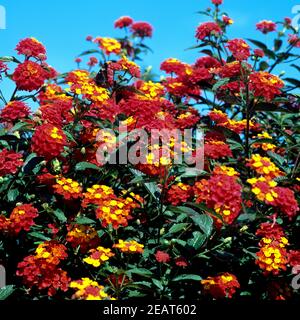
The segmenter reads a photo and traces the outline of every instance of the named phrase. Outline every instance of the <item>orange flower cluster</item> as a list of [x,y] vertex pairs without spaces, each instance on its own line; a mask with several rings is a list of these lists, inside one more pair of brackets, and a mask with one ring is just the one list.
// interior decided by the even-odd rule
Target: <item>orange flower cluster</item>
[[241,287],[235,275],[226,272],[214,277],[209,277],[205,280],[201,280],[201,283],[205,292],[210,294],[212,297],[216,299],[221,298],[232,298],[237,289]]
[[114,248],[118,248],[121,252],[128,253],[143,253],[144,249],[144,245],[138,243],[137,241],[133,240],[126,241],[119,239],[118,243],[113,245]]
[[67,258],[66,247],[63,245],[55,241],[49,241],[39,245],[36,251],[36,255],[32,255],[25,257],[23,261],[18,264],[17,275],[21,277],[25,285],[29,287],[36,287],[40,290],[48,289],[47,294],[52,297],[58,290],[67,291],[69,286],[70,279],[65,271],[58,267],[59,263],[63,260]]
[[284,86],[284,82],[279,78],[278,77],[267,72],[259,71],[261,72],[255,72],[251,73],[249,78],[250,82],[249,88],[253,93],[255,97],[261,97],[265,98],[266,101],[272,101],[277,94],[278,96],[281,92],[281,90]]
[[34,152],[39,156],[44,157],[48,160],[60,156],[64,149],[64,146],[66,146],[67,142],[66,136],[62,129],[51,124],[44,124],[36,128],[35,132],[32,138],[32,145],[31,147],[33,152]]
[[34,218],[38,217],[38,210],[35,208],[30,204],[23,204],[25,205],[20,205],[14,208],[9,218],[4,217],[6,216],[0,215],[0,231],[8,232],[8,233],[13,235],[16,236],[22,230],[29,231],[31,227],[35,224],[34,222]]
[[107,200],[114,195],[114,192],[112,188],[105,185],[93,185],[92,187],[88,188],[87,189],[85,193],[83,194],[84,198],[82,202],[82,207],[84,208],[88,206],[90,204],[99,205],[101,204],[103,200]]
[[260,201],[262,201],[269,205],[276,207],[285,214],[291,219],[294,217],[299,209],[298,204],[293,191],[288,188],[278,187],[275,181],[265,177],[261,176],[262,177],[249,179],[246,181],[252,185],[252,191]]
[[68,226],[68,232],[66,237],[66,241],[70,243],[73,248],[80,248],[80,252],[84,253],[90,249],[91,248],[93,248],[99,244],[100,240],[98,234],[96,230],[90,226],[86,225],[82,225],[75,224]]
[[256,254],[258,258],[257,258],[256,262],[263,271],[265,275],[272,273],[275,275],[279,273],[282,270],[286,270],[286,266],[288,263],[289,258],[288,253],[285,247],[288,243],[288,241],[284,234],[283,230],[280,226],[276,224],[272,225],[271,223],[266,223],[261,225],[256,234],[262,237],[261,241],[259,242],[259,246],[261,247],[260,251]]
[[94,39],[94,42],[98,44],[100,48],[104,51],[105,54],[110,55],[111,53],[120,54],[121,52],[121,43],[117,40],[113,38],[103,37],[98,37]]
[[[221,126],[229,129],[239,134],[243,132],[244,129],[245,131],[246,125],[246,119],[238,121],[229,119],[227,115],[220,110],[214,109],[208,115],[211,119],[213,121],[219,126]],[[256,129],[257,125],[251,121],[250,122],[250,128],[252,129]]]
[[109,94],[108,90],[104,88],[97,85],[94,80],[90,78],[89,72],[85,70],[77,70],[70,72],[66,78],[66,82],[70,85],[70,91],[78,95],[80,95],[94,103],[102,105],[106,101],[109,99]]
[[[116,229],[120,226],[128,226],[128,220],[131,219],[130,212],[135,208],[139,207],[141,205],[137,202],[142,202],[142,198],[134,193],[130,193],[130,197],[122,198],[116,196],[111,188],[104,185],[95,185],[90,188],[88,188],[86,193],[84,193],[84,199],[81,206],[85,207],[90,204],[97,205],[96,214],[97,218],[101,219],[102,226],[105,227],[110,224]],[[126,195],[127,191],[123,191],[123,194]]]
[[227,46],[230,51],[237,60],[241,61],[246,60],[249,58],[250,54],[250,48],[249,46],[244,40],[240,39],[234,39],[229,41],[228,40]]
[[123,70],[128,72],[132,77],[139,78],[141,74],[140,72],[140,68],[135,62],[128,60],[126,56],[124,54],[121,59],[116,62],[109,62],[108,65],[108,80],[111,85],[113,85],[114,81],[114,72]]
[[[255,142],[257,143],[253,143],[252,146],[254,148],[261,148],[265,151],[274,151],[276,149],[276,145],[272,144],[274,143],[266,142]],[[252,138],[261,139],[270,139],[271,141],[272,137],[268,133],[264,131],[264,132],[257,134],[257,136]]]
[[56,184],[53,185],[54,192],[61,195],[67,200],[71,200],[80,198],[82,195],[82,188],[78,182],[71,179],[60,176],[56,178]]
[[93,267],[98,267],[102,265],[104,263],[109,260],[109,258],[114,256],[114,253],[111,252],[111,249],[99,246],[95,249],[93,249],[89,250],[90,256],[86,258],[85,258],[82,260],[88,264],[95,266]]
[[19,64],[14,71],[12,78],[15,82],[19,90],[31,91],[39,89],[44,83],[45,80],[49,78],[49,73],[39,64],[35,62],[29,60]]
[[[223,222],[230,224],[236,219],[240,212],[242,200],[241,195],[242,190],[241,186],[237,182],[235,176],[231,176],[222,174],[212,175],[208,180],[203,179],[195,183],[194,192],[196,196],[196,202],[200,203],[203,202],[210,208],[214,210],[218,214],[222,217]],[[220,219],[217,219],[217,224],[222,225]]]
[[81,278],[83,279],[73,281],[71,282],[69,287],[76,290],[75,294],[71,297],[74,299],[87,300],[116,300],[107,295],[104,290],[104,286],[99,285],[97,282],[92,280],[88,278]]

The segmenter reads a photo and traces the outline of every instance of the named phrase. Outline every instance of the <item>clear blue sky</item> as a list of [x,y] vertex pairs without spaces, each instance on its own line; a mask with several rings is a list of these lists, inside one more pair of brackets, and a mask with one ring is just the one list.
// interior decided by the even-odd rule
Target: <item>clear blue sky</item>
[[[149,21],[154,27],[154,34],[152,40],[147,40],[147,44],[153,48],[154,53],[147,56],[145,60],[145,65],[153,65],[156,71],[161,61],[169,57],[176,57],[191,64],[200,55],[195,51],[183,51],[196,43],[194,36],[196,26],[201,22],[206,21],[205,17],[198,15],[196,11],[202,10],[211,5],[210,0],[89,0],[82,1],[74,0],[50,0],[46,1],[36,0],[0,0],[0,4],[6,7],[7,30],[0,30],[0,56],[14,54],[15,45],[22,38],[33,36],[40,40],[47,48],[48,63],[53,66],[60,72],[65,72],[75,67],[74,58],[77,54],[91,47],[85,40],[86,35],[101,36],[121,36],[122,32],[113,28],[114,20],[123,15],[129,15],[136,20]],[[268,19],[275,21],[281,20],[287,16],[292,17],[292,6],[300,4],[300,0],[252,0],[248,1],[238,0],[224,0],[223,8],[235,22],[231,27],[230,36],[242,38],[259,38],[264,41],[266,37],[255,30],[255,25],[259,20]]]

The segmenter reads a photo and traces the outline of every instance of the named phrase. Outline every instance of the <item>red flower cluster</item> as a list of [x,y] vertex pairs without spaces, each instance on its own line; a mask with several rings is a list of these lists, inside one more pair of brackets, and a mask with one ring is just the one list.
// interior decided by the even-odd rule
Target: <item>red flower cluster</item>
[[218,24],[214,22],[205,22],[197,27],[196,33],[196,37],[198,40],[202,40],[213,35],[215,36],[219,36],[222,32],[222,30]]
[[59,156],[63,151],[66,144],[66,136],[60,128],[56,127],[51,124],[44,124],[36,128],[35,132],[32,138],[32,151],[36,153],[39,156],[45,157],[48,160]]
[[66,248],[65,246],[54,241],[51,241],[40,244],[36,250],[36,255],[32,255],[25,257],[23,261],[18,264],[17,275],[23,277],[23,282],[28,288],[36,287],[40,290],[48,289],[47,294],[52,297],[58,290],[67,291],[69,285],[70,279],[65,271],[58,267],[59,263],[63,260],[67,258]]
[[205,141],[204,150],[205,157],[212,159],[218,159],[226,157],[232,157],[232,152],[229,146],[229,145],[222,141],[216,140],[210,140],[206,142]]
[[13,122],[17,120],[21,120],[28,117],[30,113],[29,107],[23,102],[19,101],[11,101],[1,110],[0,117],[0,122]]
[[276,31],[276,23],[267,20],[263,20],[259,22],[256,25],[257,30],[261,31],[262,33],[266,34],[270,32]]
[[250,54],[250,48],[249,46],[244,40],[240,39],[234,39],[229,41],[228,40],[227,46],[230,51],[237,60],[241,61],[246,60],[249,58]]
[[[35,208],[30,204],[23,204],[25,205],[16,206],[18,207],[14,208],[8,219],[3,216],[0,216],[0,230],[6,231],[10,234],[15,236],[22,230],[29,231],[31,226],[35,224],[34,222],[34,218],[38,217],[38,210]],[[2,224],[1,226],[1,222],[2,220]]]
[[157,262],[162,263],[168,263],[170,260],[170,255],[167,253],[163,251],[158,250],[155,255],[155,258]]
[[39,64],[35,62],[31,61],[26,61],[24,62],[19,64],[15,70],[12,76],[12,78],[15,82],[19,90],[31,91],[39,89],[44,83],[45,80],[49,78],[49,75],[43,67]]
[[[235,176],[229,176],[225,174],[219,174],[211,176],[208,180],[203,179],[195,183],[194,191],[196,196],[196,202],[200,203],[203,202],[208,206],[206,207],[213,209],[217,214],[221,216],[224,223],[230,224],[236,219],[239,214],[241,209],[242,197],[242,189],[241,185],[237,183]],[[221,223],[220,219],[217,219],[217,224]]]
[[115,28],[119,28],[121,29],[129,26],[133,23],[133,19],[131,17],[127,16],[123,16],[119,18],[115,21],[114,26]]
[[169,203],[175,206],[179,205],[186,202],[192,197],[193,193],[193,188],[190,186],[186,184],[180,183],[176,183],[178,184],[172,184],[168,191],[167,192],[167,196],[166,196],[168,203]]
[[221,5],[223,2],[223,0],[211,0],[213,4],[217,5]]
[[147,37],[151,37],[153,32],[153,28],[149,23],[145,22],[134,22],[131,26],[131,30],[134,36],[137,36],[143,38]]
[[45,53],[46,55],[46,50],[42,43],[37,40],[38,39],[32,38],[28,38],[21,40],[16,47],[16,49],[19,55],[20,54],[24,55],[27,57],[32,57],[37,58],[41,60],[45,60],[46,58]]
[[226,272],[214,277],[209,277],[205,280],[201,280],[201,283],[205,292],[210,294],[212,297],[216,299],[221,298],[232,298],[233,294],[237,291],[235,290],[241,287],[235,275]]
[[0,177],[10,174],[12,174],[16,173],[19,167],[23,165],[22,155],[13,151],[10,151],[6,149],[3,149],[0,153]]

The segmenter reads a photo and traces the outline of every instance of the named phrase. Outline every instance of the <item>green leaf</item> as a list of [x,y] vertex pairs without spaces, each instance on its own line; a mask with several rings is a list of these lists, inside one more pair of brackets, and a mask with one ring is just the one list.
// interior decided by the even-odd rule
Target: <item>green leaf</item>
[[[44,160],[43,157],[38,157],[35,153],[31,153],[26,159],[23,166],[23,172],[27,173],[34,172],[36,175],[38,172],[40,168],[41,170],[41,162]],[[38,171],[34,170],[37,169]]]
[[15,290],[15,289],[14,285],[8,285],[0,289],[0,300],[4,300],[8,298]]
[[132,268],[134,269],[127,270],[126,273],[130,275],[133,274],[135,274],[146,277],[151,277],[153,274],[150,270],[142,268]]
[[202,279],[202,277],[198,275],[192,274],[184,274],[180,275],[172,279],[172,281],[184,281],[188,280],[195,281],[201,281]]
[[18,189],[10,189],[7,194],[7,198],[9,202],[15,202],[15,201],[17,198],[19,194],[19,193]]
[[80,216],[76,218],[75,221],[78,224],[84,224],[82,225],[89,224],[96,224],[96,221],[91,219],[87,217],[81,216]]
[[283,43],[284,42],[280,39],[275,39],[274,42],[274,50],[276,51],[280,50],[281,47]]
[[155,279],[152,279],[152,282],[161,290],[165,289],[164,288],[162,284],[159,280]]
[[269,151],[266,153],[276,162],[281,166],[282,166],[285,161],[285,158],[284,158],[276,153]]
[[269,49],[267,47],[267,46],[263,43],[259,41],[251,39],[246,39],[264,51]]
[[288,82],[298,87],[299,89],[300,85],[300,81],[296,79],[292,78],[284,78],[283,80]]
[[205,214],[201,214],[191,208],[182,206],[179,206],[178,209],[185,213],[193,220],[195,224],[199,226],[200,228],[204,233],[207,237],[211,234],[213,226],[213,219],[209,216]]
[[15,124],[10,130],[11,132],[18,131],[23,131],[28,130],[29,124],[24,122],[19,122]]
[[67,219],[63,211],[59,209],[57,209],[53,211],[53,213],[56,217],[61,223],[65,223],[67,220]]
[[215,92],[219,89],[219,87],[228,83],[230,79],[228,78],[224,78],[220,80],[216,83],[214,85],[212,88],[212,91]]
[[52,239],[48,237],[39,232],[34,232],[36,231],[28,233],[29,237],[30,236],[41,240],[48,241]]
[[91,54],[97,53],[101,53],[99,50],[95,49],[90,49],[92,50],[88,50],[81,53],[78,57],[79,57]]
[[189,224],[190,223],[179,223],[174,225],[173,225],[170,229],[168,233],[169,234],[176,233],[186,228]]
[[206,239],[207,238],[202,232],[198,231],[194,231],[193,234],[193,238],[189,239],[188,241],[188,245],[192,247],[196,250],[197,250],[202,246]]
[[97,171],[101,170],[100,169],[97,165],[87,162],[80,162],[76,164],[75,169],[77,171],[83,171],[89,169],[99,170]]
[[269,68],[269,64],[267,62],[263,61],[261,61],[259,65],[259,70],[262,71],[267,70]]
[[2,56],[4,57],[0,57],[0,61],[6,62],[10,62],[21,63],[18,59],[13,56]]

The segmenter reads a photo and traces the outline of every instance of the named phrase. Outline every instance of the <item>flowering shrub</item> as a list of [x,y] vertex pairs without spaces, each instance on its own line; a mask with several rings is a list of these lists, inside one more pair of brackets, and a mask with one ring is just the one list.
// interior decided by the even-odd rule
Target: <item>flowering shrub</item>
[[[228,39],[226,30],[235,22],[221,10],[222,0],[212,0],[213,8],[202,12],[209,20],[196,27],[195,49],[199,50],[199,57],[192,65],[171,57],[161,63],[162,78],[159,82],[148,69],[142,70],[136,62],[150,49],[145,42],[153,33],[153,27],[148,22],[137,22],[127,16],[116,19],[114,26],[127,34],[122,38],[86,36],[92,47],[75,59],[77,69],[60,74],[47,64],[46,48],[35,38],[22,39],[16,46],[17,57],[0,57],[0,80],[14,81],[16,88],[12,94],[0,91],[1,108],[0,115],[0,264],[6,268],[8,287],[0,290],[0,296],[8,289],[12,299],[84,299],[88,300],[127,299],[140,297],[174,299],[193,297],[200,300],[237,298],[249,295],[256,299],[281,300],[299,297],[299,292],[291,286],[293,267],[300,265],[300,247],[297,235],[300,231],[299,202],[300,179],[299,168],[299,81],[276,72],[278,66],[286,62],[299,73],[298,60],[299,36],[288,18],[276,23],[265,20],[257,23],[256,29],[275,36],[272,49],[258,40]],[[180,140],[176,133],[191,132],[191,141]]]

